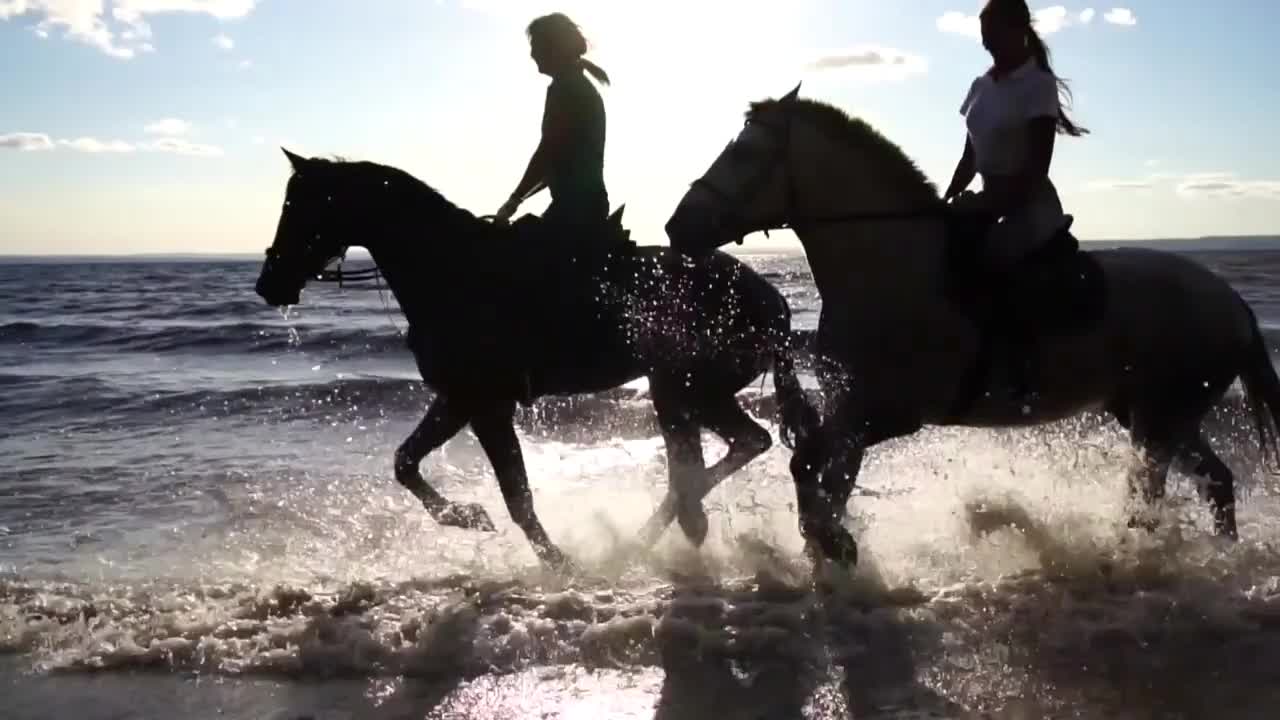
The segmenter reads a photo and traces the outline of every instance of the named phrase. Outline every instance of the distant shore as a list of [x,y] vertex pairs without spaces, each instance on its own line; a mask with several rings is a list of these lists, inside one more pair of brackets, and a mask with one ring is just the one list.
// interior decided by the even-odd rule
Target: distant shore
[[[160,262],[165,263],[256,262],[263,257],[260,253],[161,253],[113,254],[61,254],[41,255],[0,253],[0,264],[112,263]],[[1253,236],[1210,236],[1195,238],[1120,240],[1093,239],[1081,241],[1092,249],[1119,247],[1142,247],[1166,249],[1181,252],[1218,252],[1280,250],[1280,235],[1257,235]],[[759,255],[781,255],[799,252],[799,247],[773,247],[751,248],[750,243],[728,249],[735,254],[744,256]],[[348,258],[352,260],[367,260],[367,255],[356,248]]]

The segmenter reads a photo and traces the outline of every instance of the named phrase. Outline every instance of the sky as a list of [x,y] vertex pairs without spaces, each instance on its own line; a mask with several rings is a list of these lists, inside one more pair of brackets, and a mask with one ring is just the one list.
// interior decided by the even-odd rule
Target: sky
[[[989,61],[976,37],[978,0],[558,0],[0,0],[0,254],[257,253],[271,242],[289,170],[281,145],[299,153],[371,160],[403,168],[475,213],[493,213],[515,186],[537,141],[546,78],[535,72],[523,31],[529,19],[552,9],[567,12],[582,26],[614,84],[602,90],[609,114],[606,178],[614,206],[625,203],[627,222],[639,243],[665,243],[662,226],[684,191],[738,131],[749,101],[783,94],[802,81],[801,92],[866,119],[903,148],[939,186],[946,186],[965,139],[958,104]],[[1255,0],[1123,0],[1127,5],[1031,3],[1060,75],[1072,83],[1074,117],[1093,134],[1058,141],[1052,175],[1082,239],[1178,238],[1211,235],[1280,234],[1280,86],[1270,74],[1280,58],[1271,33],[1280,23],[1280,4]],[[791,242],[784,232],[748,240],[759,248]],[[545,193],[520,209],[540,213]]]

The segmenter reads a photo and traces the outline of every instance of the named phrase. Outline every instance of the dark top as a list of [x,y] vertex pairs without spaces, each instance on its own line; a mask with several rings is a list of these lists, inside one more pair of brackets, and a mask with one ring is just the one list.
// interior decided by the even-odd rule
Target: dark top
[[548,118],[553,112],[562,114],[568,118],[570,139],[560,148],[561,152],[551,159],[547,182],[553,203],[559,205],[598,204],[600,197],[607,197],[603,177],[603,164],[606,129],[606,119],[604,107],[600,94],[582,70],[575,70],[555,77],[548,87],[543,120],[545,130]]

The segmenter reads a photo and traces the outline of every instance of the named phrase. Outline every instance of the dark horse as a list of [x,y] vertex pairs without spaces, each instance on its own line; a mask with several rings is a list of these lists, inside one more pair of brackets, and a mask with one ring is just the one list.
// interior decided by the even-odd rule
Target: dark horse
[[[603,232],[617,237],[563,238],[525,231],[523,226],[541,229],[533,217],[510,226],[479,219],[404,171],[371,163],[302,158],[285,151],[293,167],[275,238],[266,256],[255,290],[273,307],[298,304],[302,287],[351,246],[366,247],[408,320],[407,342],[422,377],[435,396],[423,420],[395,453],[395,476],[442,525],[493,531],[494,525],[481,505],[450,502],[426,482],[418,470],[421,460],[469,424],[494,469],[508,511],[544,562],[560,566],[566,560],[537,519],[513,419],[516,405],[543,396],[600,392],[646,376],[668,454],[668,495],[641,534],[649,544],[676,517],[689,540],[700,546],[708,527],[700,500],[719,482],[770,447],[772,437],[739,406],[735,394],[763,372],[773,369],[783,441],[792,445],[792,429],[806,427],[812,420],[789,353],[791,314],[783,296],[758,273],[724,252],[694,262],[663,247],[638,247],[624,239],[620,226]],[[700,433],[704,426],[724,439],[730,450],[715,466],[704,466]]]

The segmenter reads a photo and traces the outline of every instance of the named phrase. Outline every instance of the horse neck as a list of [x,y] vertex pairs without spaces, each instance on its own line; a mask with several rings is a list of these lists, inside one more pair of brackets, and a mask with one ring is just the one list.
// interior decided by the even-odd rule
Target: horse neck
[[458,229],[451,227],[459,222],[461,211],[436,194],[423,189],[420,198],[416,192],[397,193],[390,196],[401,200],[387,202],[373,212],[379,219],[375,231],[363,235],[363,245],[369,253],[392,294],[410,323],[441,308],[433,294],[441,285],[440,280],[445,273],[452,275],[454,270],[445,251],[445,244],[456,240]]
[[806,179],[797,178],[799,198],[813,198],[799,208],[798,215],[831,216],[854,216],[843,220],[798,227],[795,231],[805,250],[816,287],[824,302],[889,297],[924,298],[939,292],[941,275],[945,226],[937,217],[857,219],[856,214],[922,210],[927,202],[919,188],[890,187],[856,151],[840,149],[824,138],[811,144],[813,155],[798,162],[797,167],[813,169]]

